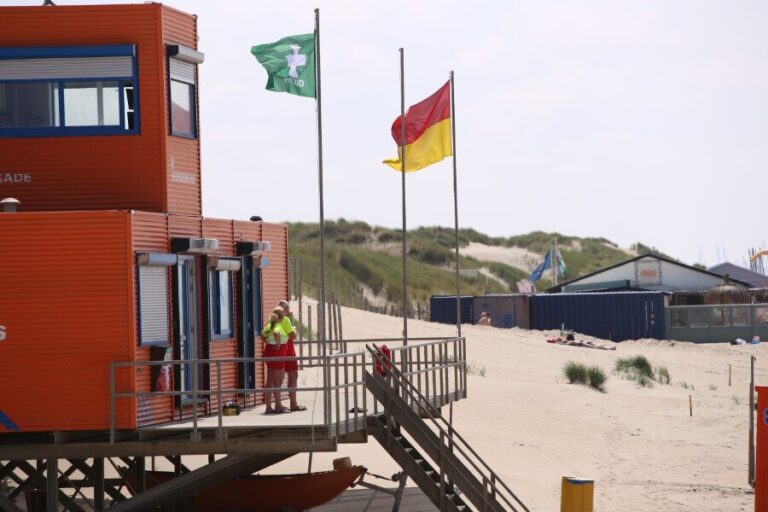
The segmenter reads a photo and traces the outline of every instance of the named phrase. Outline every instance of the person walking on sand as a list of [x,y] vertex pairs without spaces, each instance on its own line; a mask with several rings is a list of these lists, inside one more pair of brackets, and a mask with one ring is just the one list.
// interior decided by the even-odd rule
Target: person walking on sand
[[[281,321],[284,317],[284,311],[277,306],[273,311],[267,323],[259,336],[265,344],[263,353],[266,360],[267,372],[265,384],[267,388],[272,388],[273,390],[265,392],[265,401],[266,405],[265,414],[278,414],[291,412],[289,408],[283,407],[279,389],[282,385],[285,374],[285,361],[273,361],[269,359],[286,357],[286,353],[288,336],[285,332]],[[271,405],[274,397],[274,407]]]
[[[283,309],[285,315],[281,323],[283,329],[288,335],[288,339],[286,349],[286,357],[296,357],[296,353],[294,345],[294,341],[296,337],[297,327],[296,322],[291,312],[289,302],[282,299],[279,303],[279,307]],[[285,370],[288,376],[288,387],[293,388],[297,387],[298,381],[298,360],[285,361]],[[297,403],[297,391],[289,391],[290,407],[290,411],[305,411],[306,407]]]

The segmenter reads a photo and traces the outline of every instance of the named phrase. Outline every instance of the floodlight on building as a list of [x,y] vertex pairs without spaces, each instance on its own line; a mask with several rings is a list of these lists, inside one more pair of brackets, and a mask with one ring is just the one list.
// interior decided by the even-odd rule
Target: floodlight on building
[[12,213],[17,211],[17,207],[22,203],[18,199],[14,198],[6,198],[0,201],[0,205],[5,213]]

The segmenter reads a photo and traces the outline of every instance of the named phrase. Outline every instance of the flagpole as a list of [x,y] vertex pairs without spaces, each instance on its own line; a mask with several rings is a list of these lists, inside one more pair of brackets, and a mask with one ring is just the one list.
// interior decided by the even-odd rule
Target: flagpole
[[456,292],[456,317],[457,337],[462,337],[461,324],[460,289],[460,272],[459,239],[458,209],[457,178],[456,145],[455,110],[455,100],[454,72],[450,71],[450,78],[451,119],[451,132],[453,160],[453,184],[454,206],[454,224],[455,246],[455,262]]
[[325,420],[327,424],[330,420],[330,405],[328,353],[326,339],[325,276],[325,251],[324,228],[324,204],[323,181],[323,158],[322,125],[321,78],[320,53],[320,21],[319,8],[315,8],[315,62],[316,84],[316,101],[318,148],[319,233],[320,257],[319,285],[318,332],[324,364],[323,379]]
[[[400,48],[400,81],[401,103],[401,142],[400,146],[401,158],[402,208],[402,251],[403,285],[403,346],[407,346],[408,342],[408,314],[407,269],[407,244],[406,211],[406,157],[405,153],[406,141],[405,97],[404,78],[404,48]],[[401,364],[405,365],[405,359],[404,357]],[[408,369],[403,366],[403,373]]]
[[551,255],[552,272],[553,278],[553,286],[557,286],[557,281],[556,260],[556,254],[555,250],[556,248],[556,239],[553,239],[550,247]]

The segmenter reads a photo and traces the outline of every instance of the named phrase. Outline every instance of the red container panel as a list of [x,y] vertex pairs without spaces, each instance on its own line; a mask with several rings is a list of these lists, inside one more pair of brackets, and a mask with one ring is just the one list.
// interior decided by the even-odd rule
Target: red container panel
[[[22,431],[73,430],[107,429],[109,425],[109,363],[133,359],[133,346],[135,337],[134,290],[129,233],[129,216],[127,212],[73,212],[69,213],[0,213],[0,239],[4,242],[0,255],[0,281],[4,290],[0,297],[0,324],[7,327],[7,337],[0,345],[0,410]],[[120,426],[135,426],[132,401],[123,401],[117,411]],[[133,388],[131,372],[121,372],[117,384],[124,388]]]
[[[4,242],[0,255],[0,281],[4,285],[0,298],[0,325],[4,325],[6,336],[0,346],[0,411],[21,431],[105,430],[109,428],[109,365],[114,362],[150,360],[150,349],[139,345],[137,337],[136,286],[136,254],[140,252],[168,252],[170,239],[175,236],[210,236],[221,241],[220,256],[233,256],[235,239],[267,239],[273,243],[269,266],[262,271],[263,309],[268,309],[287,294],[287,229],[284,225],[239,222],[142,212],[95,211],[91,212],[52,212],[0,213],[0,239]],[[166,422],[175,418],[172,398],[161,398],[121,399],[117,402],[117,427],[123,429]],[[117,374],[117,391],[151,391],[150,369],[146,367],[138,370],[122,369]],[[235,300],[235,331],[231,338],[211,341],[207,346],[207,356],[212,359],[236,357],[239,333],[238,308]],[[233,363],[222,366],[222,386],[237,387],[237,368]],[[203,325],[202,286],[200,282],[200,333]],[[169,304],[168,322],[171,327],[174,318],[173,305]],[[257,382],[263,382],[263,368],[257,368]],[[215,365],[210,372],[211,383],[216,383]],[[203,258],[199,256],[200,276],[204,275]],[[256,342],[256,355],[261,356],[261,344]],[[205,344],[201,343],[201,358],[205,353]]]
[[31,180],[18,183],[0,182],[0,197],[17,197],[22,202],[21,211],[128,209],[201,215],[199,139],[192,140],[169,135],[168,116],[166,43],[180,44],[196,49],[196,17],[153,3],[128,5],[0,7],[0,47],[59,46],[89,46],[113,44],[136,44],[137,50],[140,133],[131,135],[0,138],[0,173],[28,174]]

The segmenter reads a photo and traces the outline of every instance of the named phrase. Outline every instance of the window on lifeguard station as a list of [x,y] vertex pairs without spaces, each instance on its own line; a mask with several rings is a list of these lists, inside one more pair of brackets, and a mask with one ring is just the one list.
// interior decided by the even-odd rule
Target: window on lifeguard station
[[109,45],[102,46],[0,48],[0,136],[41,136],[131,134],[138,132],[135,45]]
[[169,322],[168,276],[168,267],[163,265],[138,265],[139,307],[139,339],[141,345],[166,345],[170,343]]
[[230,271],[224,270],[209,269],[208,283],[209,285],[209,302],[210,324],[211,336],[214,338],[227,338],[233,335],[233,311],[232,307],[233,301],[232,275]]
[[193,139],[197,137],[196,114],[196,64],[188,62],[175,58],[169,58],[170,92],[170,126],[172,135]]

